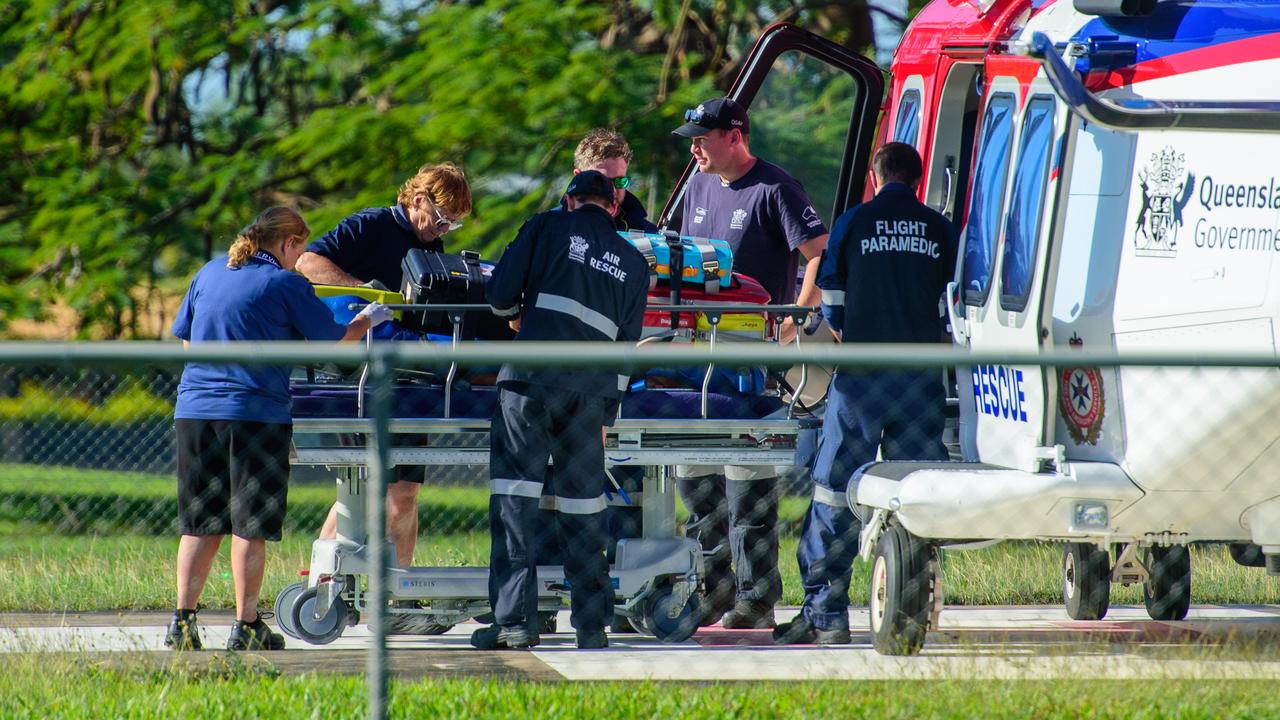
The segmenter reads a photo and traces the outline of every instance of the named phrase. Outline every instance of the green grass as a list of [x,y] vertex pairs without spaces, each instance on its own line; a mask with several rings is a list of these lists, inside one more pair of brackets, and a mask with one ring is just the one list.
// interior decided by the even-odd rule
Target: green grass
[[[66,611],[166,609],[173,605],[173,557],[178,542],[172,526],[176,510],[173,479],[163,476],[0,464],[0,578],[0,611]],[[1012,542],[981,550],[943,554],[945,593],[948,604],[1061,604],[1059,583],[1060,545]],[[420,504],[423,529],[415,557],[415,565],[485,565],[488,558],[485,488],[428,487]],[[297,579],[297,571],[309,564],[311,542],[332,501],[334,489],[327,485],[300,485],[290,489],[290,519],[283,542],[270,545],[263,601],[269,604],[279,590]],[[1259,569],[1236,566],[1221,546],[1193,546],[1193,601],[1197,603],[1280,603],[1280,583]],[[799,522],[808,504],[805,498],[787,497],[781,504],[783,534],[779,562],[784,584],[784,603],[797,605],[803,598],[795,558]],[[226,546],[201,601],[209,608],[231,607],[233,600]],[[866,604],[869,566],[859,562],[854,567],[850,598],[856,604]],[[1141,588],[1115,586],[1111,597],[1114,604],[1141,604]],[[139,519],[140,507],[152,514]]]
[[[712,683],[637,682],[557,683],[477,679],[392,681],[389,706],[391,717],[494,718],[529,717],[584,718],[621,717],[659,718],[688,717],[709,720],[724,718],[948,718],[1126,719],[1274,718],[1273,681],[867,681]],[[0,716],[8,718],[255,718],[364,718],[365,689],[362,677],[322,675],[281,676],[268,667],[220,658],[207,667],[196,669],[115,660],[97,664],[68,656],[20,655],[6,659],[6,671],[0,675]]]

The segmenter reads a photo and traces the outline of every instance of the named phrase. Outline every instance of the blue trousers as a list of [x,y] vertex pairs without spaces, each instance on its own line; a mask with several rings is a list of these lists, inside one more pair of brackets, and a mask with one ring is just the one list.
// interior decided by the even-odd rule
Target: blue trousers
[[[490,472],[491,481],[490,516],[491,543],[489,597],[496,623],[503,626],[530,626],[537,618],[538,577],[536,567],[543,541],[539,526],[547,517],[538,508],[545,484],[550,489],[556,509],[554,516],[555,530],[563,542],[565,579],[570,588],[572,626],[582,631],[597,631],[612,622],[614,595],[605,554],[607,539],[605,527],[604,458],[600,431],[604,418],[604,400],[578,393],[513,383],[500,387],[498,405],[491,427]],[[554,477],[547,477],[548,453],[555,465]],[[557,583],[561,578],[546,578]]]
[[847,628],[851,566],[858,553],[858,536],[862,526],[849,507],[846,493],[850,479],[859,468],[875,459],[878,449],[885,460],[946,460],[948,456],[942,440],[945,412],[945,398],[940,371],[885,371],[857,374],[837,373],[833,378],[813,471],[814,495],[804,521],[797,557],[805,594],[802,612],[813,626],[824,629]]

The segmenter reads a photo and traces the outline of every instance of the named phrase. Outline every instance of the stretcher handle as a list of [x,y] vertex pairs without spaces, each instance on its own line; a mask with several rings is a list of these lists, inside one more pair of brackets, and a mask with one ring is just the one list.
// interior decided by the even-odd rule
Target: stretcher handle
[[[646,304],[646,310],[679,313],[685,312],[724,313],[759,312],[780,315],[805,315],[820,311],[818,306],[785,305],[749,305],[738,303],[694,303],[675,306],[666,303]],[[480,311],[491,312],[491,307],[486,304],[386,304],[385,307],[392,311],[411,311],[432,310],[446,312],[476,312]],[[363,307],[364,303],[352,303],[347,308],[351,310],[357,310]]]

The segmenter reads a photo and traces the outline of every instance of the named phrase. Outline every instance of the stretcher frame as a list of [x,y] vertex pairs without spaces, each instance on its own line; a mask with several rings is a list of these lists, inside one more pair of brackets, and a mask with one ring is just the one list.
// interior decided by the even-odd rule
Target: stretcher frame
[[[708,366],[701,390],[701,418],[619,419],[606,432],[605,465],[646,467],[640,497],[612,494],[610,506],[641,506],[641,537],[619,540],[611,574],[618,603],[614,613],[631,619],[635,626],[663,640],[681,641],[696,630],[696,598],[703,572],[702,552],[696,541],[676,536],[675,490],[669,467],[677,464],[792,465],[801,422],[795,417],[795,405],[807,379],[804,370],[783,418],[708,419],[708,390],[713,364]],[[281,627],[291,635],[316,644],[330,642],[367,610],[359,577],[367,574],[365,508],[368,448],[329,444],[326,439],[343,435],[374,436],[374,420],[363,416],[367,366],[357,382],[357,418],[295,418],[291,464],[320,465],[343,471],[337,481],[337,538],[315,540],[306,579],[281,592],[276,607]],[[489,611],[486,567],[412,567],[389,569],[387,597],[397,600],[415,600],[428,607],[388,609],[389,614],[427,614],[441,630]],[[452,362],[444,382],[444,418],[393,418],[388,421],[388,432],[462,440],[467,446],[390,447],[387,452],[389,466],[486,466],[489,461],[489,418],[452,418],[452,387],[459,368]],[[671,311],[674,327],[681,312],[704,312],[710,324],[710,343],[713,348],[721,315],[726,312],[768,312],[794,317],[798,329],[815,308],[803,306],[752,306],[704,303],[678,306],[650,305],[649,310]],[[561,608],[569,590],[561,566],[538,566],[540,611]],[[434,305],[406,304],[388,306],[392,309],[446,311],[453,325],[453,345],[458,343],[464,313],[490,310],[486,305]],[[674,330],[641,342],[659,341],[682,331]]]

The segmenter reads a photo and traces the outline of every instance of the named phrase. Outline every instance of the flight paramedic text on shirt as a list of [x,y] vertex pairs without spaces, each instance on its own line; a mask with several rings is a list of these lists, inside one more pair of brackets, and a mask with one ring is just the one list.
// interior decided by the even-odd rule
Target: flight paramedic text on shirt
[[[629,378],[612,371],[539,368],[505,365],[499,375],[499,402],[491,426],[490,465],[491,488],[490,513],[491,547],[489,593],[495,624],[474,632],[470,643],[482,649],[531,647],[538,644],[536,555],[541,544],[538,538],[539,501],[546,483],[554,500],[556,524],[565,546],[564,571],[571,591],[571,619],[580,649],[607,647],[605,627],[612,619],[614,596],[606,558],[604,455],[601,428],[612,423]],[[568,212],[554,210],[538,214],[526,222],[505,252],[486,287],[486,297],[496,315],[521,318],[516,341],[636,341],[640,338],[648,285],[648,265],[642,255],[616,233],[612,216],[616,203],[613,184],[600,172],[586,171],[575,175],[566,191]],[[549,454],[556,470],[553,478],[546,475]]]
[[[472,210],[472,196],[463,170],[452,163],[424,165],[400,188],[395,206],[364,209],[348,217],[323,236],[309,244],[297,263],[297,270],[314,284],[371,287],[384,290],[399,288],[403,273],[401,264],[410,248],[444,251],[443,236],[461,226],[463,220]],[[397,566],[410,567],[418,533],[417,497],[426,475],[424,466],[401,465],[394,468],[387,490],[387,532],[394,545]],[[394,634],[429,632],[429,615],[397,614],[393,616],[388,629]],[[321,539],[336,537],[337,521],[336,508],[331,510],[320,532]],[[421,435],[398,434],[393,437],[394,444],[421,443]],[[417,606],[413,601],[400,601],[405,606]]]
[[[829,644],[850,642],[847,608],[851,565],[857,553],[860,524],[847,503],[846,490],[853,472],[881,452],[884,460],[947,460],[948,454],[942,442],[945,396],[939,373],[935,369],[836,373],[831,383],[821,439],[813,469],[814,495],[804,522],[797,557],[805,594],[801,616],[775,629],[776,642]],[[874,198],[849,210],[837,218],[819,276],[824,316],[844,343],[939,343],[944,327],[938,304],[955,266],[956,241],[950,221],[917,200],[915,189],[922,175],[922,161],[914,148],[904,143],[888,143],[873,156],[873,172],[878,191]]]
[[[827,229],[800,184],[778,166],[752,155],[749,145],[750,126],[746,108],[730,98],[716,98],[686,112],[686,123],[673,132],[690,140],[690,150],[700,171],[691,177],[684,192],[681,235],[724,239],[734,251],[734,269],[759,281],[770,294],[773,304],[817,304],[818,294],[815,283],[820,257],[828,239]],[[777,520],[776,469],[772,466],[741,467],[721,466],[678,466],[677,483],[690,515],[685,531],[712,554],[707,563],[707,602],[701,624],[710,624],[723,615],[723,626],[733,628],[762,628],[774,626],[773,607],[781,598],[781,580],[777,570]],[[779,341],[790,342],[797,330],[789,317],[780,325]],[[798,297],[794,287],[801,256],[805,259],[804,281]]]

